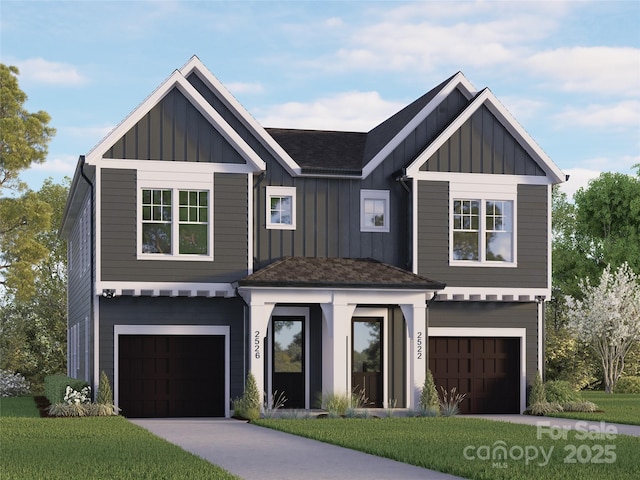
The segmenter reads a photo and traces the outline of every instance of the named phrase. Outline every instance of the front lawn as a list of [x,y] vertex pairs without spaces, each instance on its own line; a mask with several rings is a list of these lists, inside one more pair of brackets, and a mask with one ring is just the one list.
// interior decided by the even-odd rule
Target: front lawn
[[640,438],[619,435],[614,438],[583,438],[583,432],[566,432],[566,438],[561,438],[565,432],[542,430],[539,439],[537,427],[465,417],[433,418],[327,419],[290,420],[286,419],[258,420],[257,424],[267,427],[423,467],[472,479],[577,479],[593,478],[618,480],[637,478],[637,454],[640,450]]
[[[3,480],[16,479],[36,479],[40,478],[67,480],[73,478],[96,479],[218,479],[229,480],[238,478],[218,467],[160,438],[120,417],[48,418],[23,418],[6,416],[0,417],[0,456],[2,460],[0,476]],[[12,401],[5,404],[7,399],[2,399],[2,409]]]
[[640,425],[640,394],[607,394],[602,391],[585,391],[581,392],[584,399],[592,402],[598,405],[600,412],[585,413],[571,412],[552,414],[551,416],[576,419],[598,421],[635,425]]

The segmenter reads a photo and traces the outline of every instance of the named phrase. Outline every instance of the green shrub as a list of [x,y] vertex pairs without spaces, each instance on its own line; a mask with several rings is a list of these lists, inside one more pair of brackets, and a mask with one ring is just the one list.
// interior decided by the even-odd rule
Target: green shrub
[[97,404],[113,405],[113,395],[109,380],[107,375],[105,371],[101,371],[99,382],[98,393],[96,401]]
[[536,402],[531,404],[527,410],[527,413],[531,415],[541,416],[553,413],[558,413],[563,412],[563,408],[560,404],[552,402]]
[[58,374],[58,375],[45,376],[45,387],[44,392],[46,397],[52,405],[56,403],[60,403],[64,402],[64,398],[66,391],[66,387],[69,386],[74,390],[79,392],[84,388],[89,386],[88,382],[81,380],[72,378],[65,375]]
[[626,376],[628,377],[623,377],[618,380],[614,389],[615,393],[640,394],[640,376]]
[[559,380],[549,381],[545,382],[544,387],[547,402],[563,404],[580,402],[582,399],[580,393],[574,389],[570,382]]
[[333,393],[323,394],[322,407],[327,410],[330,417],[340,416],[344,416],[347,409],[351,407],[351,396],[347,394]]
[[427,369],[426,375],[423,387],[421,393],[420,402],[419,406],[421,411],[439,411],[439,398],[435,383],[430,369]]
[[57,417],[84,417],[89,415],[88,408],[90,404],[76,403],[53,403],[48,409],[50,415]]
[[529,405],[540,404],[547,403],[547,400],[545,390],[545,386],[542,380],[541,375],[538,370],[532,384],[531,389],[529,395]]
[[245,390],[242,397],[238,398],[233,401],[234,416],[252,421],[257,420],[260,416],[260,411],[262,403],[260,391],[258,389],[254,375],[249,371],[245,386]]

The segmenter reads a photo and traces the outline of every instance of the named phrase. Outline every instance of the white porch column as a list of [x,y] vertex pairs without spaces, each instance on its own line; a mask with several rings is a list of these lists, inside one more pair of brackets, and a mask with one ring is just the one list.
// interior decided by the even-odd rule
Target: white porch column
[[428,341],[426,329],[426,310],[425,299],[418,303],[400,305],[402,311],[406,321],[407,329],[407,407],[411,409],[417,409],[419,405],[422,387],[426,376],[427,348],[426,342]]
[[322,393],[346,394],[350,392],[351,384],[350,374],[351,370],[351,322],[356,305],[348,305],[341,294],[334,293],[333,302],[329,304],[321,304],[324,320],[322,327],[322,343],[323,347],[322,370]]
[[267,352],[266,342],[267,330],[270,318],[275,305],[271,303],[249,303],[250,316],[249,321],[249,343],[248,347],[249,355],[249,371],[254,375],[258,388],[261,392],[265,392],[265,356]]

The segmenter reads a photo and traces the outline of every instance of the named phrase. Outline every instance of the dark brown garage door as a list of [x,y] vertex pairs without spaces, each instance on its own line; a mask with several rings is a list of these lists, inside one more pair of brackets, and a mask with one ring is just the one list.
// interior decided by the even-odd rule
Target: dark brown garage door
[[441,386],[449,391],[455,386],[460,393],[467,393],[467,396],[460,406],[461,413],[519,413],[520,403],[520,338],[429,337],[429,365],[439,393]]
[[124,416],[131,417],[205,417],[225,415],[225,336],[155,335],[119,335],[119,405]]

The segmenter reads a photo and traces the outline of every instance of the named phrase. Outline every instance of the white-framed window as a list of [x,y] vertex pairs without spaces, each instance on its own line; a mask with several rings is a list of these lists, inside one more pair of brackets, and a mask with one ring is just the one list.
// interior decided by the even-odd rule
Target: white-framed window
[[199,189],[186,186],[173,187],[144,185],[139,187],[139,212],[138,259],[154,259],[205,260],[212,259],[212,222],[211,191],[207,189]]
[[266,225],[267,229],[278,229],[295,230],[296,226],[296,187],[270,186],[266,186]]
[[484,197],[477,195],[475,199],[467,195],[457,195],[454,191],[452,195],[450,208],[451,214],[450,257],[452,265],[493,265],[514,266],[516,261],[515,198],[509,195],[502,198],[498,195]]
[[362,232],[389,232],[389,190],[361,190],[360,197],[360,228]]

